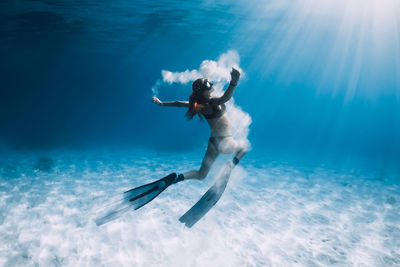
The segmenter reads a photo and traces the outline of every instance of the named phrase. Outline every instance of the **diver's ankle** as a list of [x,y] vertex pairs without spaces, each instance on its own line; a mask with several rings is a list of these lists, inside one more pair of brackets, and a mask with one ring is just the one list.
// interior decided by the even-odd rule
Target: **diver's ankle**
[[185,179],[183,174],[180,174],[176,176],[173,182],[174,184],[182,181]]

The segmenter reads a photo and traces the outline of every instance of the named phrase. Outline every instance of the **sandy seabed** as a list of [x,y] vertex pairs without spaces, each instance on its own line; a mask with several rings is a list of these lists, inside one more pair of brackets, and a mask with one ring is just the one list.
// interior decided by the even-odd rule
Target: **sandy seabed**
[[396,180],[353,172],[343,172],[322,168],[305,169],[276,162],[272,163],[246,160],[234,170],[225,193],[215,207],[191,229],[185,227],[178,220],[202,195],[213,183],[213,178],[224,161],[220,159],[205,181],[186,181],[170,187],[152,202],[139,210],[126,213],[118,219],[99,227],[94,223],[95,211],[126,190],[160,178],[173,171],[182,172],[196,168],[201,160],[201,154],[173,155],[150,152],[117,152],[109,153],[94,151],[52,151],[46,152],[7,153],[0,156],[0,266],[276,266],[400,266],[400,187]]

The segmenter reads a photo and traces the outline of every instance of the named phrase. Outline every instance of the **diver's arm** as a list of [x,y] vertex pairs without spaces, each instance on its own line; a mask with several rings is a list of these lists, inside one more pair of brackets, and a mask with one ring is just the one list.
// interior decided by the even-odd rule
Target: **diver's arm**
[[187,101],[173,101],[171,102],[161,102],[161,104],[159,105],[163,106],[180,107],[189,107],[189,102]]
[[189,102],[187,101],[178,101],[164,102],[160,101],[157,97],[153,97],[152,99],[155,104],[162,106],[179,107],[189,107]]
[[236,86],[231,83],[230,83],[227,89],[221,97],[215,99],[215,101],[219,104],[221,104],[227,102],[232,97],[234,90]]
[[239,79],[240,75],[239,71],[233,68],[232,67],[231,76],[231,81],[228,87],[224,93],[220,98],[216,98],[215,101],[217,101],[219,105],[220,104],[227,102],[232,96],[235,88]]

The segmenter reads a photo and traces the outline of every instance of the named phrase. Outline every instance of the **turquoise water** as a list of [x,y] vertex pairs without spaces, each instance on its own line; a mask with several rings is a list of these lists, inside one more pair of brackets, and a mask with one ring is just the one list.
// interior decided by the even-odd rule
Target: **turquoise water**
[[[396,0],[300,1],[189,1],[71,1],[1,1],[0,7],[0,266],[58,265],[219,266],[223,263],[229,266],[324,266],[339,265],[391,266],[400,264],[399,241],[400,83],[400,4]],[[183,172],[199,167],[209,135],[207,123],[200,120],[186,121],[183,109],[158,107],[150,101],[154,94],[162,100],[187,100],[193,75],[206,76],[215,82],[217,95],[227,85],[232,65],[241,70],[241,79],[228,109],[235,137],[240,141],[251,145],[251,149],[233,173],[225,193],[215,207],[189,231],[177,219],[192,206],[213,183],[220,167],[230,156],[221,157],[203,182],[189,181],[170,188],[147,206],[99,228],[94,223],[94,211],[123,191],[164,176],[172,171]]]
[[[71,147],[116,145],[137,147],[142,146],[173,151],[177,149],[190,151],[202,145],[207,138],[208,128],[201,123],[186,123],[183,111],[159,109],[149,101],[154,84],[161,78],[161,70],[177,72],[198,69],[203,60],[216,60],[229,50],[237,51],[244,74],[234,96],[237,104],[252,117],[250,137],[254,149],[263,153],[274,153],[302,157],[305,152],[315,159],[347,156],[374,159],[383,164],[398,162],[400,149],[399,86],[400,72],[398,3],[394,1],[310,1],[248,3],[244,1],[221,1],[217,3],[198,1],[183,4],[179,1],[113,1],[113,3],[76,1],[71,3],[40,1],[2,1],[0,11],[2,21],[0,51],[2,59],[1,136],[2,143],[15,147]],[[162,100],[187,99],[191,84],[163,84],[158,93]]]

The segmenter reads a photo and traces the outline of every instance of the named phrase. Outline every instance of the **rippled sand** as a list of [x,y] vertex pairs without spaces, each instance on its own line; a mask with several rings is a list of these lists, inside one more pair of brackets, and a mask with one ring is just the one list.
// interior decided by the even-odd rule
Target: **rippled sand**
[[101,266],[333,266],[394,266],[400,264],[400,192],[399,183],[390,179],[351,172],[342,172],[326,169],[303,169],[286,164],[246,161],[234,170],[226,191],[215,207],[190,230],[180,223],[177,219],[194,204],[213,182],[213,177],[224,160],[219,161],[205,182],[187,181],[170,187],[151,203],[137,211],[127,213],[117,220],[99,227],[94,223],[94,212],[120,193],[130,188],[155,180],[173,171],[183,172],[196,167],[201,160],[197,154],[174,156],[143,151],[110,153],[99,152],[54,151],[47,153],[30,152],[3,155],[0,160],[0,266]]

